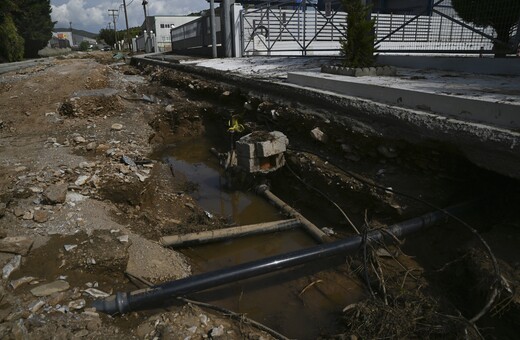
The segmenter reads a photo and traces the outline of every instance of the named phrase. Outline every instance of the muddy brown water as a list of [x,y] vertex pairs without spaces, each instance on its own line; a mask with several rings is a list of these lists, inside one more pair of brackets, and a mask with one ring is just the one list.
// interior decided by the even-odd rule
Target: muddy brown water
[[[363,298],[363,289],[357,281],[349,279],[341,270],[348,271],[344,258],[338,258],[325,262],[314,263],[296,268],[234,283],[196,294],[191,297],[239,312],[266,325],[291,338],[304,339],[313,339],[323,334],[334,334],[337,329],[341,310],[346,306]],[[277,220],[285,218],[278,210],[262,198],[251,192],[234,191],[227,189],[224,173],[217,160],[209,151],[212,145],[208,138],[199,137],[179,144],[167,146],[161,150],[161,158],[170,165],[176,175],[182,174],[198,188],[192,195],[203,209],[211,213],[223,216],[239,225],[251,224]],[[191,260],[194,273],[200,273],[223,268],[316,245],[312,238],[300,229],[232,240],[195,247],[181,249]]]

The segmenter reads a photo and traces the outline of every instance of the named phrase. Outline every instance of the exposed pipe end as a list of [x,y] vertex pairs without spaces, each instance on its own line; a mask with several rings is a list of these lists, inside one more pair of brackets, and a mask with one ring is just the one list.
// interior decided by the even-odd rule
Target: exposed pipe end
[[128,294],[125,292],[117,292],[116,294],[104,299],[100,299],[96,300],[92,303],[92,307],[94,307],[97,311],[105,313],[111,315],[119,314],[123,314],[129,311],[130,309],[128,302]]
[[257,194],[262,194],[270,189],[269,188],[266,184],[262,184],[258,186],[257,185],[256,190]]

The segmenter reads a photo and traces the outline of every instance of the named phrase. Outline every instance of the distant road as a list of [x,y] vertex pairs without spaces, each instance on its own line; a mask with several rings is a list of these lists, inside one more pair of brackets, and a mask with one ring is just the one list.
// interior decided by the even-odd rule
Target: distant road
[[16,71],[21,69],[39,65],[46,63],[47,63],[53,59],[51,58],[44,58],[40,59],[34,59],[17,62],[9,63],[4,63],[0,64],[0,74],[6,73],[12,71]]

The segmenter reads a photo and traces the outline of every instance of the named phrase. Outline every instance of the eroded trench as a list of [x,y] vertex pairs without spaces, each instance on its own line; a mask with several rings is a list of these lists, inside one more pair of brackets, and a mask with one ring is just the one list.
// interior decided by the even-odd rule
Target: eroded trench
[[[183,73],[149,67],[143,71],[156,80],[147,90],[164,105],[171,104],[172,110],[158,109],[160,118],[153,123],[157,133],[151,140],[156,146],[152,157],[169,167],[173,176],[184,180],[183,190],[194,198],[200,209],[199,216],[183,227],[182,232],[198,231],[286,219],[280,211],[254,192],[255,185],[268,183],[272,191],[318,226],[334,232],[333,239],[341,239],[356,234],[336,205],[341,207],[360,231],[381,228],[442,207],[477,198],[486,202],[464,220],[484,235],[501,264],[503,281],[496,283],[489,256],[475,237],[454,220],[421,233],[392,243],[367,246],[355,256],[342,256],[255,278],[241,281],[194,294],[192,298],[224,307],[263,323],[288,337],[301,339],[330,338],[352,335],[368,338],[383,336],[408,337],[441,337],[477,336],[475,329],[467,322],[486,304],[493,289],[500,289],[500,295],[478,324],[484,336],[506,338],[518,333],[519,317],[515,294],[506,292],[503,282],[515,288],[518,278],[519,260],[513,240],[518,238],[518,214],[513,208],[518,202],[518,183],[475,167],[451,148],[433,143],[414,145],[402,141],[384,140],[352,129],[329,118],[335,113],[283,101]],[[298,229],[178,249],[190,259],[194,273],[201,273],[312,246],[317,243],[302,230]],[[231,137],[227,125],[231,115],[238,115],[246,130],[233,136],[234,140],[252,131],[281,131],[289,137],[289,149],[286,154],[287,166],[271,174],[250,176],[226,173],[210,150],[228,151]],[[327,141],[318,142],[310,137],[309,131],[318,126],[327,136]],[[153,233],[157,238],[176,231],[171,229]]]

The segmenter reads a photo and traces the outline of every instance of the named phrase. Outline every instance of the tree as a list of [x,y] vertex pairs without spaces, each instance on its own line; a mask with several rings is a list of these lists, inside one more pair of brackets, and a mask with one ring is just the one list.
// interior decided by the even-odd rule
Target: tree
[[80,43],[79,48],[79,50],[82,51],[87,51],[90,47],[90,43],[88,41],[84,40]]
[[374,20],[370,19],[371,7],[365,5],[359,0],[342,0],[343,7],[347,13],[347,40],[341,40],[341,48],[340,53],[344,57],[343,66],[358,68],[359,67],[370,67],[375,64],[374,47]]
[[10,0],[2,0],[0,3],[0,62],[5,61],[10,62],[22,60],[24,49],[23,50],[24,43],[23,38],[20,36],[13,20],[13,16],[17,15],[17,6]]
[[15,21],[17,27],[21,35],[25,41],[24,49],[26,58],[38,57],[38,51],[45,47],[48,43],[52,36],[52,30],[54,27],[55,22],[52,22],[51,17],[51,11],[50,0],[18,0],[17,2],[20,10],[19,15],[16,16]]
[[101,29],[98,34],[97,40],[99,41],[103,40],[107,45],[112,46],[115,44],[115,39],[114,32],[113,30],[105,29]]
[[452,5],[457,13],[464,21],[472,23],[478,26],[487,27],[492,27],[495,31],[497,35],[497,41],[494,42],[495,57],[505,57],[506,53],[512,50],[509,44],[510,34],[511,28],[520,20],[520,0],[452,0]]
[[3,15],[3,22],[0,22],[0,59],[4,59],[8,62],[18,61],[23,59],[24,53],[24,40],[18,33],[16,27],[12,18],[10,14]]
[[[99,41],[103,40],[107,45],[114,46],[115,42],[114,30],[106,29],[101,29],[98,34],[97,39]],[[138,36],[142,34],[142,30],[141,27],[133,27],[129,28],[129,33],[131,38],[135,37],[136,35]],[[120,30],[117,34],[119,38],[127,36],[126,35],[126,29],[124,30]]]

